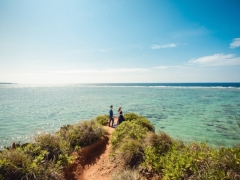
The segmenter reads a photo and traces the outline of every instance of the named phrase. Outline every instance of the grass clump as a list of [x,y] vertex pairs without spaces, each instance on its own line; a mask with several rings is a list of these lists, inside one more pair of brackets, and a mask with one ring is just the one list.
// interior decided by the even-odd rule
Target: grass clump
[[107,115],[100,115],[96,117],[96,121],[100,124],[104,126],[107,125],[109,120],[109,116]]

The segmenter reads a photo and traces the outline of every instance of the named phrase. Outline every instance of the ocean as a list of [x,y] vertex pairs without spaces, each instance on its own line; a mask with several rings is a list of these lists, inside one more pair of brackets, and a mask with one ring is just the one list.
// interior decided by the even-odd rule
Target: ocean
[[120,105],[123,109],[123,113],[134,112],[147,118],[155,127],[155,131],[164,131],[172,137],[183,141],[187,143],[192,141],[205,142],[210,145],[219,147],[223,145],[230,147],[240,143],[240,129],[237,124],[237,118],[240,122],[240,83],[126,83],[116,83],[114,84],[81,84],[59,85],[33,85],[11,84],[0,84],[0,150],[5,146],[9,146],[14,142],[30,142],[36,134],[44,132],[56,132],[62,126],[68,124],[73,124],[83,120],[88,120],[102,114],[108,114],[110,105],[114,106],[113,110],[116,117],[117,115],[117,110]]

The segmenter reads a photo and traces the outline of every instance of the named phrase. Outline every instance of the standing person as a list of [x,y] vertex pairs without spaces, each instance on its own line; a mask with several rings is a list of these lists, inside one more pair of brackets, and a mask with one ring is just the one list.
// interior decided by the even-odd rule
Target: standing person
[[124,121],[124,119],[122,111],[122,107],[119,107],[118,112],[119,113],[118,122],[117,124],[119,125],[120,124]]
[[112,128],[114,123],[113,110],[112,111],[113,107],[111,104],[109,112],[109,128],[110,126],[111,120],[112,122]]

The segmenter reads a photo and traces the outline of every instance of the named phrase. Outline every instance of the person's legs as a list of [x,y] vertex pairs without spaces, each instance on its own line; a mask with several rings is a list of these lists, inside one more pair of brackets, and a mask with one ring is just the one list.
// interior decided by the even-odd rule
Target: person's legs
[[112,128],[114,124],[114,118],[112,118]]
[[112,117],[109,121],[109,124],[108,124],[110,128],[111,120],[112,122],[112,126],[113,128],[114,120]]

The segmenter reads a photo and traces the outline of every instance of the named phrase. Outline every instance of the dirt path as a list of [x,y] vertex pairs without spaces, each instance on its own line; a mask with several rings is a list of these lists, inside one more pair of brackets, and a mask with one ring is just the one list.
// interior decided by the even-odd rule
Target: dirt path
[[[99,141],[91,145],[81,149],[78,153],[76,151],[75,155],[78,156],[76,160],[70,168],[65,171],[65,178],[68,180],[109,180],[111,175],[111,172],[115,171],[117,167],[114,163],[111,163],[111,157],[109,156],[111,148],[110,140],[111,136],[115,129],[111,127],[105,126],[104,127],[108,133],[106,137]],[[116,123],[117,119],[115,118],[114,122]]]
[[82,179],[80,178],[77,180],[106,180],[110,179],[110,174],[114,168],[114,165],[110,162],[110,158],[109,156],[111,147],[110,140],[111,135],[114,130],[114,128],[109,127],[105,126],[104,128],[109,132],[108,138],[109,137],[107,145],[106,143],[106,147],[105,151],[101,154],[100,154],[99,158],[94,164],[90,164],[84,171],[82,177]]

